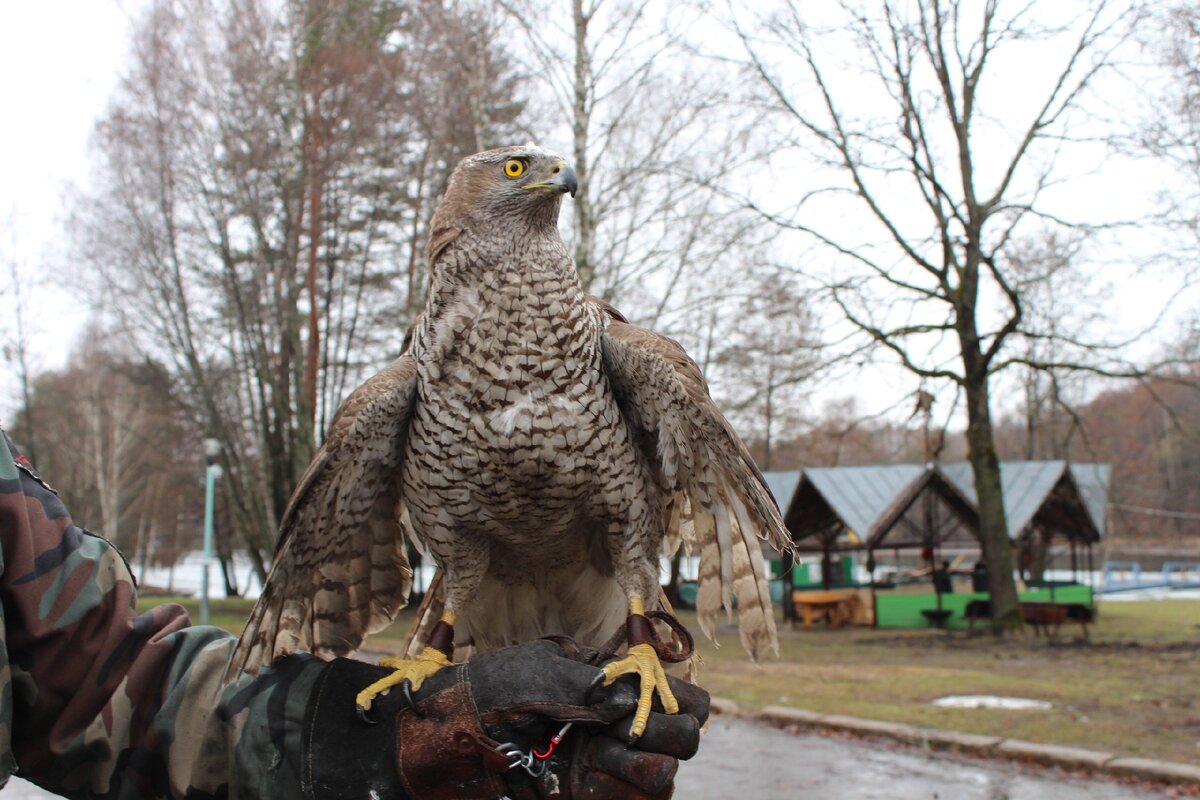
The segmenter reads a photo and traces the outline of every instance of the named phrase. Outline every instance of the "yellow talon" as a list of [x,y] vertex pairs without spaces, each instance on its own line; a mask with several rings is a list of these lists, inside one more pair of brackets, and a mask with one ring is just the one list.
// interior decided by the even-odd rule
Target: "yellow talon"
[[647,642],[630,647],[625,658],[606,665],[602,670],[605,676],[604,685],[608,686],[624,675],[637,674],[640,680],[640,690],[639,699],[630,733],[635,738],[641,736],[646,727],[651,709],[653,694],[656,688],[666,712],[673,714],[679,711],[678,703],[669,687],[664,669],[653,646]]
[[364,711],[369,710],[374,699],[405,680],[409,680],[414,691],[420,688],[424,680],[445,667],[452,666],[452,662],[439,650],[427,646],[414,658],[410,659],[395,657],[388,657],[380,660],[381,665],[391,667],[396,671],[372,684],[358,694],[356,700],[358,708]]

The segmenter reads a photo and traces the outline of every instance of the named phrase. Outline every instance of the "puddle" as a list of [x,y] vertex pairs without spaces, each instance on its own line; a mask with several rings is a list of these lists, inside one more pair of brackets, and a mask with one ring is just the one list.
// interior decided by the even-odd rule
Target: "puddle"
[[1023,698],[983,695],[958,695],[943,697],[933,701],[932,705],[940,707],[973,709],[984,708],[1012,710],[1047,710],[1053,707],[1050,702]]

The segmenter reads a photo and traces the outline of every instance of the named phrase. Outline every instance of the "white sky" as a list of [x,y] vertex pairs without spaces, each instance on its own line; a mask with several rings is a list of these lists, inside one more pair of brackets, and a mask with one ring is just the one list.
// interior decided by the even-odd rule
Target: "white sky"
[[[63,246],[67,188],[86,184],[88,172],[88,141],[94,123],[115,84],[128,47],[128,9],[137,6],[133,0],[0,0],[0,107],[4,121],[0,126],[0,297],[4,301],[2,335],[10,338],[15,314],[10,266],[16,262],[30,311],[28,322],[34,371],[63,366],[72,341],[89,311],[65,280],[68,255]],[[17,378],[6,366],[0,382],[0,424],[17,406]]]

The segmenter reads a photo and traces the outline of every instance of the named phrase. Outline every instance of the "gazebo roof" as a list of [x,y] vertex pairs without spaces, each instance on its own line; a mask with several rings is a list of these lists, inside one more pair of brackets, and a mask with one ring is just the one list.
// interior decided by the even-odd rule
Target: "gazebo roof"
[[[1111,465],[1060,461],[1012,461],[1001,463],[1001,483],[1009,536],[1015,540],[1027,533],[1027,529],[1037,527],[1049,533],[1095,541],[1101,537],[1105,529],[1105,513]],[[968,462],[958,462],[944,465],[940,468],[959,488],[972,504],[977,504],[972,468]]]
[[906,489],[919,481],[926,471],[919,465],[903,464],[849,467],[807,468],[799,472],[766,473],[767,482],[780,504],[786,526],[799,550],[850,549],[863,547],[875,532],[878,523],[887,516]]
[[[869,546],[898,547],[972,540],[977,527],[976,498],[970,464],[964,462],[928,467],[910,464],[815,468],[785,472],[767,472],[764,476],[784,515],[784,520],[799,550],[849,549]],[[1047,536],[1056,534],[1095,542],[1104,531],[1110,464],[1069,464],[1064,461],[1001,463],[1001,481],[1010,536],[1015,539],[1037,529]]]
[[788,510],[788,506],[794,496],[801,473],[800,470],[794,471],[767,471],[763,473],[768,488],[775,499],[781,513],[786,514]]
[[972,545],[977,542],[978,516],[975,506],[935,465],[926,469],[897,495],[886,511],[874,524],[868,546],[872,550],[881,547],[927,547],[943,546],[950,543]]
[[1103,536],[1107,527],[1107,512],[1109,488],[1111,480],[1112,465],[1103,463],[1071,463],[1070,468],[1084,503],[1099,535]]
[[804,470],[803,477],[812,483],[851,531],[864,541],[870,535],[875,522],[883,516],[900,493],[923,473],[923,468],[917,465],[887,465],[835,468],[813,468]]

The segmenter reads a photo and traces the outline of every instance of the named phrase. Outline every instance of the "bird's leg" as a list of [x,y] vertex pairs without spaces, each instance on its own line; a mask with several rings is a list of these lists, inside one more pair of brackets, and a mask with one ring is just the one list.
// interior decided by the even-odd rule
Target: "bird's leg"
[[[444,571],[445,602],[440,620],[432,629],[423,649],[413,658],[385,658],[379,663],[394,668],[394,672],[360,692],[356,699],[360,714],[369,708],[374,697],[397,685],[406,684],[406,695],[420,687],[426,678],[451,665],[454,648],[454,626],[459,612],[469,607],[477,592],[488,565],[487,539],[455,536],[454,532],[430,523],[431,548],[434,559]],[[438,550],[439,543],[448,549]]]
[[418,690],[425,679],[445,667],[452,665],[455,612],[446,607],[439,621],[432,630],[425,646],[414,658],[387,657],[380,660],[381,665],[394,668],[394,672],[367,687],[356,696],[356,704],[361,714],[369,710],[375,697],[385,693],[393,687],[405,681],[410,683],[411,690]]
[[644,605],[641,597],[635,595],[630,598],[629,607],[630,611],[627,623],[627,638],[629,646],[625,658],[610,663],[603,668],[603,685],[608,686],[624,675],[637,674],[641,683],[638,703],[630,733],[636,739],[645,731],[651,709],[654,691],[657,690],[666,713],[675,714],[679,709],[677,701],[670,689],[664,669],[653,644],[650,623],[644,614]]

